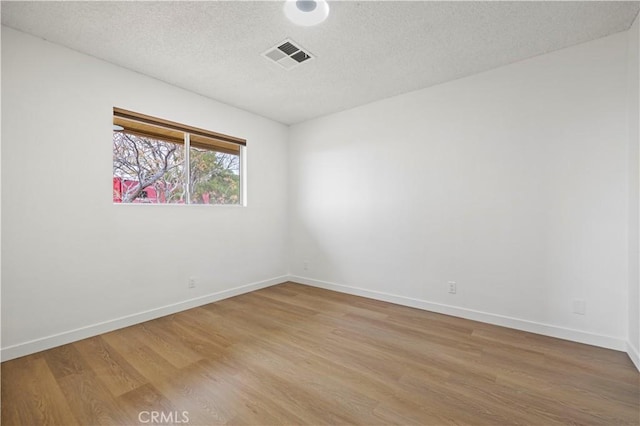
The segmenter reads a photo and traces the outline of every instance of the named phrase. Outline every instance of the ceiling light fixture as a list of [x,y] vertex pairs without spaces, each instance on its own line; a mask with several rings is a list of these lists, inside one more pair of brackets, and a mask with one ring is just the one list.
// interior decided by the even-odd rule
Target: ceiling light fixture
[[313,26],[322,23],[329,16],[329,6],[326,0],[286,0],[284,6],[284,12],[288,19],[297,25],[304,26]]

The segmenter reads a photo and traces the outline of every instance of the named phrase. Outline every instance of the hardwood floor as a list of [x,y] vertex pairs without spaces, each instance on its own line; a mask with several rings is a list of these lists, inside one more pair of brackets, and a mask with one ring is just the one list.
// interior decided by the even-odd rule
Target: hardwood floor
[[232,424],[259,425],[306,424],[405,424],[434,425],[457,424],[504,425],[600,424],[605,425],[640,424],[640,375],[624,353],[541,336],[291,283],[275,286],[3,363],[1,371],[2,425],[188,424],[193,425]]

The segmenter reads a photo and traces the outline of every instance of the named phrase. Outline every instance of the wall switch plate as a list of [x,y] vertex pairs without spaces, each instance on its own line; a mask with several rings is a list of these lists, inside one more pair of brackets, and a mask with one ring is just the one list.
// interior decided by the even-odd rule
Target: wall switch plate
[[586,301],[581,299],[574,299],[572,304],[573,306],[573,313],[581,315],[585,315],[586,313]]
[[448,292],[451,294],[456,294],[457,289],[457,285],[455,281],[449,281],[448,284]]

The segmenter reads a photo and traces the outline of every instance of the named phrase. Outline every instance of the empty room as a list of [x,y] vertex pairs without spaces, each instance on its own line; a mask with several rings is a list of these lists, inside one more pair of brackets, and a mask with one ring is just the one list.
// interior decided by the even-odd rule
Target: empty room
[[507,425],[640,425],[640,30],[638,1],[486,2],[272,0],[268,1],[1,1],[1,425]]

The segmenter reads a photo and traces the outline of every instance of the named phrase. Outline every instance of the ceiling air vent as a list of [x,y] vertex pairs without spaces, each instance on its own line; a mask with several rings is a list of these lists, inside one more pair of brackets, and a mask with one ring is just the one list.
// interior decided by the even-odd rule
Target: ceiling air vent
[[276,63],[285,69],[289,70],[308,60],[313,59],[313,56],[307,51],[291,40],[287,39],[266,51],[262,55],[266,58]]

